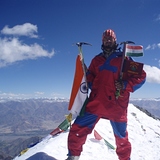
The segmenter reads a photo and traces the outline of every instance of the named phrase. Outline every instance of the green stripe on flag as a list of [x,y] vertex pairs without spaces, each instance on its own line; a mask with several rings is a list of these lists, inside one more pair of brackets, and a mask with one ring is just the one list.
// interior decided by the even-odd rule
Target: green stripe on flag
[[126,52],[126,56],[133,57],[138,57],[143,56],[143,52],[139,53],[132,53],[134,52],[130,53],[132,52]]

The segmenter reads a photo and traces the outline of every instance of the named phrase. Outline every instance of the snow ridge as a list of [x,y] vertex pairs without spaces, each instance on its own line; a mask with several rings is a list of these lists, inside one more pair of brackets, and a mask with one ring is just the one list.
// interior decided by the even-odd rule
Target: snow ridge
[[[160,149],[160,121],[152,118],[147,115],[143,112],[136,108],[133,104],[129,104],[128,111],[128,125],[129,139],[132,145],[132,150],[131,159],[136,160],[160,160],[160,155],[159,157]],[[13,160],[22,160],[26,159],[30,157],[36,153],[41,152],[47,153],[48,155],[56,158],[59,160],[64,160],[67,156],[67,141],[68,131],[66,132],[61,134],[57,136],[52,138],[50,135],[46,136],[43,140],[35,146],[31,148],[25,153],[21,156],[17,157]],[[110,149],[106,146],[104,141],[100,139],[100,141],[95,139],[94,136],[93,132],[89,135],[88,135],[86,143],[83,147],[83,151],[81,155],[80,160],[96,160],[94,159],[103,160],[118,160],[115,150]],[[105,139],[111,143],[112,145],[116,147],[113,133],[112,129],[108,120],[102,119],[96,124],[95,128],[97,132]]]

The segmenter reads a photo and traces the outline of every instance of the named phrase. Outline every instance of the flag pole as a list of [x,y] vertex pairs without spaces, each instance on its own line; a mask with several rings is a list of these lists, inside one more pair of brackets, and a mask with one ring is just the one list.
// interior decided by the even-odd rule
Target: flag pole
[[[83,42],[77,42],[76,45],[78,46],[80,59],[82,66],[83,73],[84,77],[85,85],[85,89],[87,92],[88,95],[88,85],[86,75],[86,70],[87,68],[84,62],[84,57],[82,51],[82,45],[88,45],[93,46],[89,43]],[[87,104],[88,100],[88,98],[87,98],[84,103],[79,114],[81,116],[83,116],[86,104]]]
[[88,89],[87,81],[86,76],[86,67],[84,61],[84,59],[82,51],[82,45],[88,45],[93,46],[91,44],[84,42],[77,42],[76,45],[78,46],[80,58],[82,65],[84,76],[86,84],[86,88]]
[[[68,129],[69,125],[71,128],[72,114],[73,113],[69,113],[69,114],[65,116],[65,120],[55,129],[49,134],[53,136],[58,134]],[[91,45],[91,44],[83,42],[79,42],[75,44],[78,46],[79,50],[80,60],[82,64],[83,74],[84,72],[85,81],[86,89],[88,89],[87,87],[86,74],[84,60],[82,52],[82,45]]]
[[[56,128],[44,139],[46,139],[51,138],[49,137],[54,136],[61,133],[62,132],[66,131],[69,127],[70,126],[71,128],[72,114],[73,113],[69,113],[69,114],[65,116],[65,120]],[[86,71],[85,67],[84,60],[82,52],[82,45],[91,45],[91,44],[83,42],[79,42],[75,44],[78,46],[79,50],[80,54],[79,52],[80,59],[82,66],[83,72],[85,79],[85,83],[86,89],[88,89],[87,85],[86,76]]]

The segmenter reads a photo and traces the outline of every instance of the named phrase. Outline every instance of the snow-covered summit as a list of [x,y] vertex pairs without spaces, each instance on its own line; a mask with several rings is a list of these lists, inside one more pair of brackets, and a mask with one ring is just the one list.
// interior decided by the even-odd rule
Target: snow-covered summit
[[[131,104],[129,104],[128,113],[128,126],[129,138],[132,145],[132,150],[131,159],[136,160],[160,160],[160,155],[159,157],[160,149],[160,121],[148,116],[144,113]],[[64,160],[67,156],[67,140],[68,132],[65,132],[55,137],[51,138],[50,134],[42,141],[33,147],[28,150],[27,152],[20,156],[15,158],[14,160],[23,160],[28,158],[39,152],[42,152],[47,154],[48,156],[57,158],[59,160]],[[90,135],[88,135],[86,143],[83,147],[83,151],[80,160],[96,160],[94,159],[103,160],[118,160],[115,150],[109,149],[105,144],[103,140],[98,141],[94,137],[93,131]],[[95,127],[95,129],[102,137],[108,141],[109,141],[114,147],[115,145],[114,137],[112,129],[108,120],[101,119],[97,124]]]

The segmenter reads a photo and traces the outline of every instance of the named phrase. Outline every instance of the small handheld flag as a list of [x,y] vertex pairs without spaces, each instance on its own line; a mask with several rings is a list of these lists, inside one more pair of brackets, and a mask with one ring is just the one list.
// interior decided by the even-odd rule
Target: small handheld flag
[[126,44],[125,56],[134,57],[138,57],[143,56],[143,46],[139,45],[137,46],[134,45]]
[[[123,68],[122,72],[125,73],[136,75],[141,75],[143,68],[143,63],[141,63],[133,61],[128,60],[124,60]],[[143,56],[143,46],[139,45],[136,45],[126,44],[125,56],[134,57],[138,57]]]
[[[135,43],[131,41],[125,41],[127,42],[123,42],[119,44],[124,44],[123,49],[122,60],[120,72],[119,81],[122,81],[123,77],[124,79],[123,72],[124,72],[136,75],[139,74],[137,75],[141,74],[143,68],[143,64],[142,63],[134,62],[129,63],[125,62],[125,57],[138,57],[143,56],[143,46],[139,45],[134,45]],[[117,100],[120,95],[120,90],[116,90],[115,95]]]

